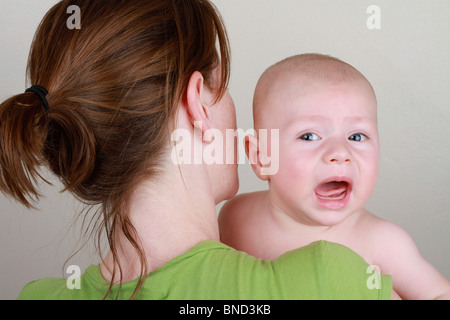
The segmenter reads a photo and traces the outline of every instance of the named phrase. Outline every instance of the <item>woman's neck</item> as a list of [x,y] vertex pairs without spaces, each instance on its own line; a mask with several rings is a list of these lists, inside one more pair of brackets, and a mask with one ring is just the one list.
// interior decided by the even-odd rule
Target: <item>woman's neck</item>
[[[214,200],[205,168],[200,165],[173,165],[155,180],[141,183],[132,194],[128,207],[128,216],[139,237],[137,241],[145,252],[147,265],[147,272],[151,272],[161,267],[174,258],[184,253],[197,244],[203,241],[211,240],[220,241],[219,232]],[[141,265],[138,254],[135,249],[122,233],[116,236],[118,257],[122,271],[123,282],[134,280],[140,275]],[[113,262],[112,256],[110,252],[101,267],[106,280],[110,281]]]

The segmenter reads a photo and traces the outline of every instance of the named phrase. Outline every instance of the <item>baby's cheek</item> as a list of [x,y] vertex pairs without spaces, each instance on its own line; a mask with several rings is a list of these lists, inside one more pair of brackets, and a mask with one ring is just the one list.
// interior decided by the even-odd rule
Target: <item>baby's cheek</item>
[[373,192],[376,186],[378,178],[378,166],[373,166],[370,168],[368,168],[368,171],[365,177],[367,192],[369,197]]
[[275,184],[278,189],[282,189],[289,193],[294,193],[298,194],[300,192],[310,183],[312,172],[304,162],[297,160],[280,157],[280,165],[279,170],[274,180]]
[[360,161],[360,178],[359,176],[360,184],[359,189],[360,197],[367,201],[372,194],[376,186],[378,178],[379,170],[379,162],[375,155],[372,157],[367,157]]

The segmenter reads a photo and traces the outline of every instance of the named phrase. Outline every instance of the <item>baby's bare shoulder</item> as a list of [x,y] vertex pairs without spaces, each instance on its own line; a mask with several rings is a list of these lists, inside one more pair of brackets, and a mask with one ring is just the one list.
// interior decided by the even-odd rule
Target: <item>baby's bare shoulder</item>
[[413,239],[405,229],[391,221],[370,214],[365,217],[362,224],[372,249],[375,264],[382,266],[388,267],[390,273],[395,265],[397,265],[399,260],[404,261],[416,262],[423,259],[420,254],[418,249]]
[[393,222],[374,215],[370,212],[366,211],[360,218],[357,226],[361,233],[365,235],[368,240],[377,247],[392,246],[393,242],[399,243],[403,246],[415,246],[411,238],[407,232],[401,227]]
[[225,219],[233,219],[237,217],[241,219],[248,216],[253,214],[258,209],[257,207],[265,197],[268,193],[265,191],[256,192],[241,194],[226,202],[220,211],[219,216],[219,221]]
[[222,242],[234,247],[238,247],[238,242],[244,242],[248,232],[248,227],[253,225],[254,218],[260,211],[258,207],[266,195],[265,191],[251,193],[241,194],[226,202],[222,207],[219,214],[219,226]]
[[393,222],[379,217],[367,212],[362,219],[361,224],[365,230],[372,240],[375,240],[379,243],[388,243],[395,240],[409,240],[410,238],[409,234],[401,227]]

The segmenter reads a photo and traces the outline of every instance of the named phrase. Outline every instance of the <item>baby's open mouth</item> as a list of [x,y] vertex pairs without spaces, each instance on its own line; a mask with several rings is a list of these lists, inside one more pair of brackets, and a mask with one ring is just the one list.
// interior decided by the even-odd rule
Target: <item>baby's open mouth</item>
[[323,199],[332,200],[338,200],[344,198],[347,191],[349,187],[349,183],[344,181],[331,181],[331,182],[320,184],[315,190],[317,196]]
[[321,206],[331,209],[339,209],[345,207],[348,202],[352,187],[352,179],[344,177],[342,178],[331,178],[324,181],[319,184],[315,189],[315,193]]

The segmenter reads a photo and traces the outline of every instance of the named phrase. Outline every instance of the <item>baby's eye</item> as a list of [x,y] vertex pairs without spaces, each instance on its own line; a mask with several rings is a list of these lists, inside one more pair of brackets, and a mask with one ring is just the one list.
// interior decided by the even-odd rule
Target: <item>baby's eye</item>
[[299,138],[302,140],[307,141],[315,141],[320,140],[320,136],[319,138],[316,134],[310,133],[308,133],[303,135]]
[[352,141],[361,142],[366,140],[369,138],[365,135],[360,133],[358,134],[354,134],[349,137],[349,140]]

